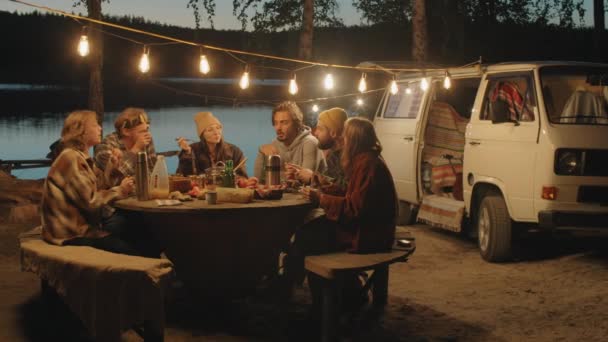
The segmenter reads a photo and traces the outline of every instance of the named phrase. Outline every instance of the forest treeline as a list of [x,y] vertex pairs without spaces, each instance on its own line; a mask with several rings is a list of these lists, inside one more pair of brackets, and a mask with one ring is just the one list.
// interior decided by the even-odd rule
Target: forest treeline
[[[429,17],[429,63],[449,65],[457,65],[477,60],[481,55],[486,62],[551,59],[606,61],[608,49],[606,45],[594,47],[591,28],[566,28],[534,24],[466,22],[449,26],[430,12]],[[32,82],[71,83],[86,76],[86,60],[78,56],[75,48],[81,32],[81,24],[64,17],[39,13],[21,14],[0,12],[0,31],[4,53],[0,55],[0,82]],[[411,28],[406,24],[380,24],[366,27],[324,27],[315,29],[314,46],[314,59],[323,62],[341,64],[356,64],[363,61],[409,61],[411,48]],[[298,32],[257,33],[232,30],[189,29],[149,22],[139,17],[109,17],[109,21],[170,36],[211,45],[288,57],[297,56]],[[196,67],[199,53],[196,47],[180,45],[152,47],[150,55],[152,63],[151,76],[199,77]],[[136,66],[143,48],[139,45],[104,34],[104,72],[106,80],[138,77]],[[224,53],[209,51],[214,77],[228,77],[242,72],[242,65]],[[160,41],[110,28],[103,29],[146,43]],[[252,64],[286,67],[275,61],[240,56]],[[263,77],[281,76],[276,71],[260,70]]]
[[[592,28],[568,28],[543,24],[507,22],[468,22],[450,23],[430,12],[428,16],[429,44],[428,64],[456,66],[475,61],[482,57],[484,62],[494,62],[524,60],[580,60],[604,62],[608,60],[608,44],[595,46]],[[35,12],[27,14],[0,12],[0,34],[4,51],[0,56],[0,83],[27,83],[60,84],[86,87],[88,76],[87,61],[76,54],[76,47],[83,25],[65,17]],[[319,27],[315,29],[313,50],[314,60],[326,63],[355,65],[363,61],[399,61],[407,63],[411,54],[411,26],[407,23],[386,23],[367,26],[341,27]],[[293,58],[297,56],[299,31],[270,32],[252,32],[232,30],[191,29],[150,22],[140,17],[108,17],[108,21],[165,35],[210,45]],[[104,39],[104,79],[106,95],[112,96],[113,85],[122,86],[139,82],[143,78],[136,68],[143,46],[105,34]],[[147,78],[170,77],[200,77],[197,67],[200,50],[195,47],[183,45],[151,46],[150,56],[152,67]],[[239,77],[243,70],[243,65],[225,53],[207,50],[213,71],[206,77]],[[298,65],[247,56],[238,56],[252,65],[296,69]],[[271,68],[252,69],[252,78],[290,78],[289,73]],[[160,40],[110,28],[104,30],[145,43],[161,42]]]

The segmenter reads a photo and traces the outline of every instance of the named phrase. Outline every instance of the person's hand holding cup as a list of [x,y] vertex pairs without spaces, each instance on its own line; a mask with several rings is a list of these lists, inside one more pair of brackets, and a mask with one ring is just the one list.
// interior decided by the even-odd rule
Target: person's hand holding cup
[[286,163],[285,166],[285,179],[292,181],[296,179],[296,175],[301,169],[301,167],[297,165],[290,163]]
[[312,188],[308,186],[304,186],[301,191],[303,195],[304,198],[310,201],[313,205],[318,206],[320,201],[320,193],[318,189]]
[[141,133],[137,133],[136,138],[136,140],[133,149],[138,152],[142,151],[150,144],[152,140],[152,136],[150,132],[146,131]]
[[133,177],[126,177],[121,181],[120,185],[120,189],[123,197],[127,197],[134,189],[134,181]]

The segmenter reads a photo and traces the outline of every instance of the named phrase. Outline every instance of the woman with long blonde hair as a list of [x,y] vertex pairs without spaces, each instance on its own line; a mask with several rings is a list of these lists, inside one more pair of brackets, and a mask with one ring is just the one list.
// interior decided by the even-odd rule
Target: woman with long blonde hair
[[123,179],[119,186],[103,190],[103,174],[97,168],[89,153],[91,147],[99,143],[101,139],[101,128],[98,123],[95,112],[80,109],[69,114],[64,123],[61,140],[63,149],[51,166],[43,187],[42,210],[42,231],[44,240],[52,244],[61,245],[84,245],[119,253],[136,255],[140,254],[118,237],[103,229],[101,210],[103,205],[107,204],[117,199],[126,197],[133,189],[133,179],[129,177]]

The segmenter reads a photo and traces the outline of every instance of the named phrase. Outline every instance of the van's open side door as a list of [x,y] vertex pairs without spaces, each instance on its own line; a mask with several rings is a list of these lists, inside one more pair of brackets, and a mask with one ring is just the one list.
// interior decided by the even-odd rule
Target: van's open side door
[[384,97],[382,109],[374,120],[375,128],[383,148],[382,154],[392,174],[399,199],[410,203],[417,204],[419,199],[418,190],[418,166],[419,128],[419,124],[425,98],[430,91],[423,91],[420,87],[420,82],[399,83],[399,91],[394,95],[389,92]]

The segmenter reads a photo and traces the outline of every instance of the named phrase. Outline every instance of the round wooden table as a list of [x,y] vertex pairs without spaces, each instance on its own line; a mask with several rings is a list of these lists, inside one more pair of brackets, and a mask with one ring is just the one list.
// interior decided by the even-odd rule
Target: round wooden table
[[252,293],[263,277],[276,274],[278,259],[281,250],[286,247],[295,229],[303,223],[313,206],[299,194],[285,193],[280,200],[257,200],[249,204],[223,203],[209,205],[203,200],[184,202],[180,205],[159,207],[154,200],[142,201],[132,198],[116,201],[115,206],[123,210],[139,212],[145,227],[160,243],[169,259],[174,263],[177,275],[196,296],[203,298],[240,296]]

